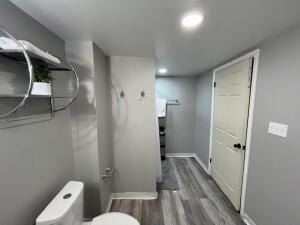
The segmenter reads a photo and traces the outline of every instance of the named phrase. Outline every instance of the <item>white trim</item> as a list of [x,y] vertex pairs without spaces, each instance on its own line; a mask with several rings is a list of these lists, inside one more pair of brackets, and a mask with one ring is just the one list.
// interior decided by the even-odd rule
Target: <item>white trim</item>
[[107,214],[110,210],[112,202],[115,199],[132,199],[139,200],[137,199],[144,200],[153,200],[158,198],[158,193],[156,192],[124,192],[122,193],[111,193],[106,207],[105,210],[105,211]]
[[212,175],[211,174],[211,164],[210,160],[212,156],[212,142],[213,126],[213,122],[214,106],[214,89],[215,75],[215,71],[213,71],[212,87],[212,91],[211,106],[211,114],[210,129],[210,133],[209,146],[209,150],[208,167],[208,174]]
[[[258,70],[260,50],[257,49],[239,58],[217,68],[213,70],[213,79],[212,84],[214,84],[215,80],[216,72],[217,72],[225,68],[252,57],[254,58],[253,72],[252,76],[251,91],[249,106],[249,110],[248,123],[246,141],[246,149],[244,165],[243,180],[242,185],[241,202],[241,206],[240,213],[242,217],[245,215],[245,199],[247,182],[248,170],[250,155],[251,145],[250,147],[251,142],[253,122],[254,108],[255,103],[256,87],[257,82]],[[213,156],[212,155],[212,140],[213,126],[214,104],[214,85],[212,85],[212,92],[211,113],[210,133],[209,154],[209,159]],[[208,169],[210,175],[211,173],[211,164],[209,160],[209,166]]]
[[142,200],[154,200],[158,198],[158,193],[156,192],[124,192],[122,193],[111,193],[106,207],[105,210],[105,211],[107,214],[110,210],[112,202],[115,199],[125,199]]
[[254,221],[247,215],[249,214],[244,213],[243,217],[242,217],[244,222],[248,225],[256,225]]
[[194,157],[196,161],[200,164],[207,174],[210,174],[208,172],[208,168],[207,167],[196,153],[194,153]]
[[186,158],[190,158],[194,157],[194,153],[166,153],[166,157],[168,158],[173,157]]
[[91,225],[93,223],[90,221],[86,222],[83,222],[83,225]]
[[149,200],[153,200],[158,198],[158,193],[156,192],[125,192],[121,193],[112,193],[111,196],[112,199],[136,199]]
[[92,219],[89,219],[89,221],[83,222],[83,225],[91,225],[92,223]]
[[258,72],[259,60],[260,52],[261,51],[257,50],[253,52],[254,62],[253,67],[253,71],[251,89],[251,93],[249,106],[248,125],[247,130],[246,145],[246,149],[244,165],[243,181],[242,185],[241,206],[240,214],[243,216],[245,213],[245,204],[246,192],[248,173],[250,156],[251,144],[252,135],[253,123],[254,114],[255,100],[256,94],[257,80]]
[[110,194],[107,204],[105,209],[105,213],[108,213],[110,210],[112,203],[113,200],[112,195],[114,194]]

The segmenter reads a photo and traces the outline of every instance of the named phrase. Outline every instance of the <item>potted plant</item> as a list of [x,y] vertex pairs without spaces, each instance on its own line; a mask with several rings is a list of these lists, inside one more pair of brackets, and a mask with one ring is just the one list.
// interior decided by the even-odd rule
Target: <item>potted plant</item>
[[32,95],[36,95],[51,96],[51,82],[53,81],[53,77],[51,75],[51,71],[44,67],[34,66],[33,69],[34,75],[34,79],[33,86],[31,92]]

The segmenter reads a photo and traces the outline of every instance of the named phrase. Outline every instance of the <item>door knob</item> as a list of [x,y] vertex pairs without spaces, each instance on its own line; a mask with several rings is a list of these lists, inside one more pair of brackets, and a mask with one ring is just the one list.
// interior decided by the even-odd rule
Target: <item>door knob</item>
[[242,147],[240,143],[236,143],[238,144],[234,144],[233,147],[238,149],[242,149],[240,148]]

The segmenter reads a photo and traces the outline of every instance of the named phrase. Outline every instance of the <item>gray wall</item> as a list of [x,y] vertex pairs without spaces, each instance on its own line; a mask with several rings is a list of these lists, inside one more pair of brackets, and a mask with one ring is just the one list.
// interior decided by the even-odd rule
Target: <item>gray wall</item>
[[197,84],[197,88],[196,111],[196,117],[195,140],[195,152],[199,157],[204,164],[208,167],[209,163],[209,149],[210,131],[211,111],[212,89],[212,81],[213,77],[212,72],[208,72],[203,74],[198,77]]
[[[261,54],[258,79],[254,118],[253,131],[246,199],[246,212],[254,221],[258,225],[269,225],[280,224],[291,225],[300,224],[299,209],[300,209],[299,192],[300,179],[299,178],[299,161],[300,157],[299,144],[300,124],[299,120],[300,110],[299,99],[300,93],[299,89],[300,77],[300,29],[298,29],[287,33],[276,39],[266,43],[261,46]],[[287,138],[270,135],[267,132],[269,120],[290,125]]]
[[[155,62],[154,58],[140,57],[111,57],[111,66],[113,117],[114,165],[117,172],[115,178],[115,186],[116,192],[156,192],[156,172],[155,174],[156,162],[155,133]],[[145,91],[146,95],[145,98],[141,99],[140,91]],[[120,92],[123,90],[125,94],[125,98],[120,98]]]
[[[261,54],[259,66],[256,99],[254,113],[254,118],[248,179],[247,183],[245,211],[257,225],[285,224],[288,225],[300,224],[299,214],[300,202],[297,195],[299,187],[299,162],[300,155],[298,142],[300,130],[299,125],[299,120],[300,108],[298,103],[300,76],[299,77],[300,65],[300,28],[286,32],[277,38],[261,44]],[[283,123],[289,125],[288,138],[283,138],[271,135],[267,133],[269,121]],[[202,161],[208,163],[209,148],[203,148],[199,154]],[[211,88],[211,82],[207,81],[200,84],[203,91]],[[203,126],[195,130],[202,133],[209,133],[209,126]],[[204,100],[200,101],[198,96],[198,111],[202,106],[204,110],[208,105]],[[209,123],[210,118],[208,116],[205,123]],[[197,117],[197,124],[202,120]],[[212,97],[208,95],[207,100]]]
[[178,99],[181,105],[169,105],[167,110],[166,129],[166,153],[195,153],[195,136],[196,114],[196,101],[197,79],[196,77],[156,77],[156,94],[158,98],[167,99]]
[[85,186],[84,198],[85,200],[85,217],[91,218],[97,215],[101,212],[100,195],[100,177],[99,162],[97,122],[96,103],[96,92],[93,51],[93,43],[88,41],[76,41],[72,42],[66,42],[66,56],[69,62],[73,64],[79,76],[80,82],[80,88],[78,97],[74,104],[71,106],[72,124],[73,147],[74,153],[74,159],[75,179],[84,182]]
[[[111,92],[111,84],[109,64],[109,58],[105,56],[103,52],[93,43],[94,63],[95,78],[96,90],[96,99],[97,119],[98,137],[99,159],[99,166],[100,174],[105,172],[106,167],[113,168],[113,152],[112,129],[112,115]],[[113,177],[111,179],[107,180],[100,179],[101,206],[102,211],[103,213],[108,202],[110,194],[114,191],[114,182]]]
[[[57,114],[54,120],[47,122],[8,129],[0,130],[0,141],[1,145],[0,158],[0,177],[1,181],[0,190],[0,224],[21,225],[34,223],[35,219],[38,215],[62,187],[68,181],[73,179],[73,159],[71,129],[70,113],[68,109],[67,111]],[[64,41],[62,40],[15,7],[8,1],[0,1],[0,26],[13,34],[19,39],[27,40],[48,51],[57,55],[64,56]],[[25,74],[19,74],[21,78]]]
[[72,122],[72,131],[74,147],[75,175],[76,179],[85,182],[85,216],[91,218],[100,214],[105,209],[110,194],[113,189],[113,183],[111,179],[105,182],[99,176],[105,172],[105,167],[113,167],[112,130],[112,111],[110,89],[109,62],[107,57],[103,53],[96,45],[89,41],[74,41],[66,43],[66,52],[68,60],[73,64],[79,75],[80,79],[80,90],[78,98],[71,108]]

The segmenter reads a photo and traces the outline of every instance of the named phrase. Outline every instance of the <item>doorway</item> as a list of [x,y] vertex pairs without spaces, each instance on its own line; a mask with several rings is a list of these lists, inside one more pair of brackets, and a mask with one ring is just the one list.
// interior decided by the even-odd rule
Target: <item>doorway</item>
[[211,131],[210,138],[210,155],[209,172],[223,192],[224,192],[237,211],[241,210],[241,214],[243,213],[244,201],[248,163],[250,151],[250,143],[255,91],[258,62],[259,50],[257,50],[214,70],[214,76],[212,106]]

